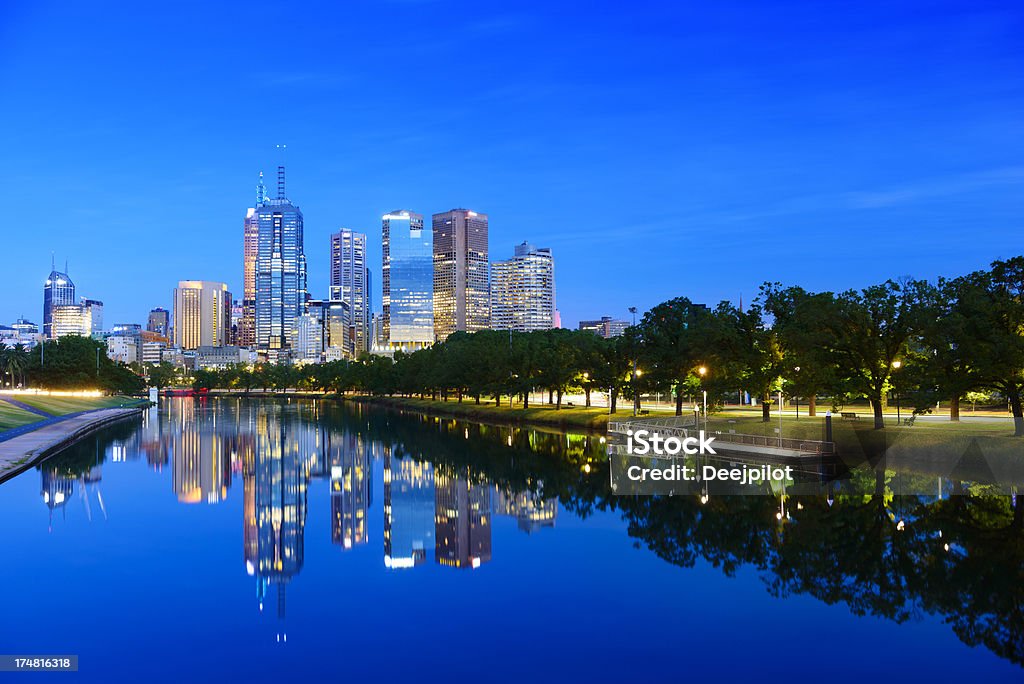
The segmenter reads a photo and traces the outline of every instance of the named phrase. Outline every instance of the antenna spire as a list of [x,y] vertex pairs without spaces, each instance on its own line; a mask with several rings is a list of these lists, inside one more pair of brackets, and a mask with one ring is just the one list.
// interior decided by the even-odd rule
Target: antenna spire
[[266,191],[266,187],[264,181],[264,175],[262,171],[259,174],[259,178],[257,188],[257,193],[256,198],[257,206],[262,206],[266,201],[267,196]]

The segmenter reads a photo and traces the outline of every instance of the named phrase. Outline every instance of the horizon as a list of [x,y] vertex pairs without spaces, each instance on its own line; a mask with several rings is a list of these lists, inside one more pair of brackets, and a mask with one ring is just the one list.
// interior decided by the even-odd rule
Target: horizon
[[[722,300],[751,302],[766,280],[837,292],[907,275],[925,279],[961,275],[1022,252],[1007,236],[1019,226],[1024,203],[1023,77],[1019,5],[953,2],[927,14],[924,2],[812,9],[781,3],[752,6],[732,2],[706,9],[654,2],[596,13],[577,3],[492,12],[459,1],[289,9],[276,54],[240,38],[266,30],[261,3],[204,9],[186,24],[187,9],[66,8],[57,15],[32,6],[15,8],[0,32],[0,75],[9,99],[22,104],[0,114],[11,135],[5,150],[9,197],[9,253],[0,301],[0,324],[22,316],[41,325],[42,285],[51,252],[59,266],[66,258],[79,295],[102,300],[106,324],[143,323],[152,307],[171,309],[171,294],[179,279],[223,281],[240,300],[243,220],[261,171],[272,178],[280,144],[287,144],[288,195],[304,211],[310,295],[327,294],[329,235],[345,227],[365,234],[377,308],[380,304],[380,216],[400,206],[427,216],[458,206],[489,214],[489,261],[508,259],[523,240],[554,252],[557,303],[564,327],[605,316],[628,321],[630,305],[643,311],[678,295],[713,306]],[[160,39],[168,25],[176,26],[174,42]]]

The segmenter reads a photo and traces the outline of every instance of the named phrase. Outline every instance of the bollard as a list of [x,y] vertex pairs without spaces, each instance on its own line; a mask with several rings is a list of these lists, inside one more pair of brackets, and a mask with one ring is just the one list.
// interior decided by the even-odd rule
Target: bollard
[[831,411],[827,411],[825,418],[825,435],[826,433],[825,442],[833,442],[832,420],[832,416]]

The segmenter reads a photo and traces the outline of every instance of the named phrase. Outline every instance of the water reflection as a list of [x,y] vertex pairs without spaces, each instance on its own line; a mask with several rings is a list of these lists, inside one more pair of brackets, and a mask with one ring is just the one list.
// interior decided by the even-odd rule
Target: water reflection
[[[697,491],[674,497],[616,496],[611,493],[605,447],[598,437],[489,426],[325,404],[174,399],[136,425],[117,426],[47,462],[40,470],[42,499],[51,511],[62,510],[85,483],[97,484],[104,455],[141,456],[157,471],[169,463],[177,499],[209,505],[230,496],[231,473],[241,476],[244,568],[255,580],[259,608],[285,619],[287,585],[300,577],[304,565],[308,498],[330,502],[330,537],[309,542],[379,553],[383,568],[428,573],[430,568],[484,568],[501,562],[501,536],[493,533],[496,516],[511,518],[526,533],[551,534],[559,515],[586,518],[597,510],[620,514],[632,539],[667,562],[686,568],[702,560],[730,576],[743,567],[755,569],[770,593],[781,598],[803,594],[828,604],[843,603],[855,614],[880,616],[898,623],[929,614],[940,616],[966,645],[980,645],[1017,664],[1024,664],[1024,505],[1018,496],[996,496],[975,469],[937,473],[931,465],[915,469],[891,455],[868,458],[844,480],[817,481],[814,487],[772,490],[769,496],[726,496]],[[383,519],[372,525],[374,464],[383,469]],[[288,639],[282,623],[277,639]],[[325,482],[310,493],[311,481]]]

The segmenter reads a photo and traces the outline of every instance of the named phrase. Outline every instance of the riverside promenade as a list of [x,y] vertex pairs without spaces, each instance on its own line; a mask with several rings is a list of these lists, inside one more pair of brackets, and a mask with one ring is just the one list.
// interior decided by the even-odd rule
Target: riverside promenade
[[129,408],[110,408],[87,411],[47,422],[41,426],[0,442],[0,483],[12,478],[27,469],[85,436],[107,425],[139,414],[144,408],[137,406]]

